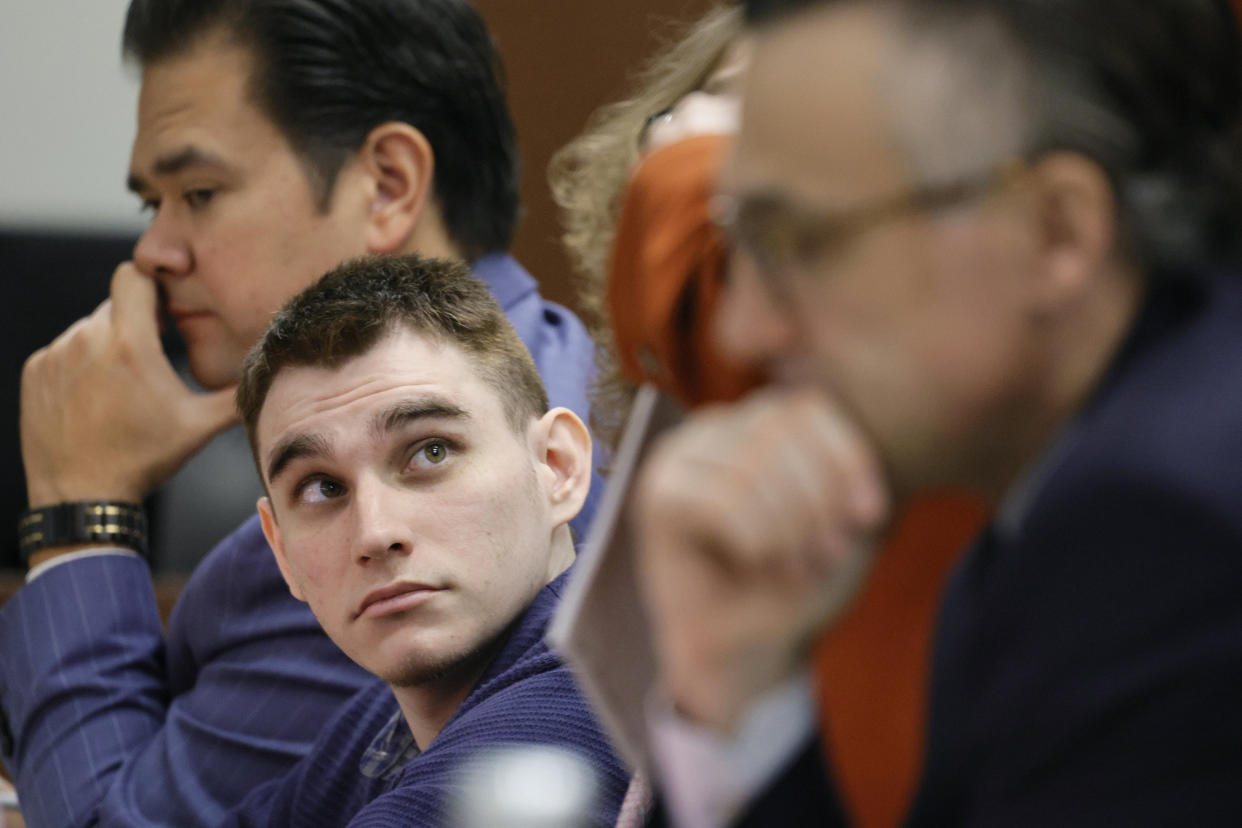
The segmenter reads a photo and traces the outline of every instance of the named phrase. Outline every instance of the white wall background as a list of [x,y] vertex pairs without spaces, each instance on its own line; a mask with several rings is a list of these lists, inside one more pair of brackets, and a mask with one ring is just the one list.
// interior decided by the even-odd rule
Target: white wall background
[[120,231],[140,230],[146,221],[138,214],[138,202],[124,187],[134,123],[138,83],[136,70],[121,65],[120,37],[127,0],[0,0],[0,227]]

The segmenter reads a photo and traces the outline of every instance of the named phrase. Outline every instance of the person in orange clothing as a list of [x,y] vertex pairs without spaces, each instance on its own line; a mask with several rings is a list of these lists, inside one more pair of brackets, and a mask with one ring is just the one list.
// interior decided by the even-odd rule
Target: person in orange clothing
[[[614,434],[635,386],[648,381],[688,408],[737,398],[763,381],[758,374],[725,359],[713,338],[712,325],[728,251],[712,219],[713,182],[736,120],[736,83],[747,57],[735,8],[714,9],[686,36],[654,59],[642,77],[642,88],[630,99],[601,110],[592,129],[565,148],[553,162],[553,185],[566,214],[566,242],[580,268],[580,301],[604,358],[592,411],[614,419]],[[920,767],[929,647],[935,611],[948,572],[985,517],[983,505],[973,498],[948,493],[918,500],[894,523],[867,585],[847,619],[819,642],[815,659],[821,722],[843,795],[860,826],[894,826],[908,805]]]
[[[576,304],[597,345],[598,377],[592,392],[592,430],[605,453],[614,446],[633,398],[637,374],[625,375],[616,361],[620,351],[615,347],[613,314],[609,294],[609,276],[621,205],[632,175],[643,156],[692,134],[728,134],[736,131],[738,80],[746,59],[740,9],[729,3],[710,10],[657,53],[638,71],[632,96],[599,108],[591,117],[586,130],[554,155],[549,166],[550,187],[561,212],[564,245],[575,270]],[[671,293],[666,293],[664,311],[672,310]],[[706,216],[697,223],[706,227]]]

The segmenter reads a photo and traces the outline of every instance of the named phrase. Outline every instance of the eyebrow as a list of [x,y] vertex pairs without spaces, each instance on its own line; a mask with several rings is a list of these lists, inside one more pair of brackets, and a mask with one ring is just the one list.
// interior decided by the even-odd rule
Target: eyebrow
[[270,454],[267,476],[269,483],[274,482],[292,461],[305,457],[321,457],[331,454],[331,448],[327,440],[319,434],[294,434],[279,442]]
[[[207,167],[227,172],[232,168],[222,157],[194,145],[188,145],[182,148],[165,154],[156,159],[153,165],[154,173],[158,176],[170,176],[195,167]],[[148,187],[147,181],[132,171],[127,178],[127,188],[131,191],[137,193]]]
[[378,413],[372,423],[372,432],[377,435],[389,433],[417,421],[431,419],[444,419],[467,420],[471,417],[467,411],[452,403],[436,397],[401,401]]
[[[372,433],[379,436],[393,432],[413,422],[430,419],[448,419],[465,420],[470,418],[468,412],[456,405],[436,397],[423,399],[403,400],[378,413],[373,420],[371,426]],[[333,453],[330,444],[322,435],[299,433],[287,437],[279,442],[270,454],[267,475],[269,483],[274,483],[279,475],[295,460],[310,457],[323,457]]]

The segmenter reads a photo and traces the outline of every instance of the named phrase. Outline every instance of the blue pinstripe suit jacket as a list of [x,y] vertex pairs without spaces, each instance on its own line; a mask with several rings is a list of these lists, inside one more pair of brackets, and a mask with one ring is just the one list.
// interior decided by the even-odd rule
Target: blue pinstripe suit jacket
[[[322,728],[357,690],[378,680],[349,661],[324,635],[307,607],[290,596],[254,517],[210,552],[196,569],[173,612],[166,637],[162,632],[146,563],[132,557],[104,556],[59,565],[26,586],[0,610],[0,730],[10,731],[0,742],[4,762],[16,777],[23,814],[31,827],[88,825],[213,825],[254,787],[287,771],[311,746]],[[593,346],[583,326],[568,310],[540,298],[535,281],[509,256],[492,254],[474,263],[474,273],[488,284],[535,359],[554,405],[565,405],[586,418],[586,390],[593,367]],[[582,537],[601,488],[598,479],[575,528]]]

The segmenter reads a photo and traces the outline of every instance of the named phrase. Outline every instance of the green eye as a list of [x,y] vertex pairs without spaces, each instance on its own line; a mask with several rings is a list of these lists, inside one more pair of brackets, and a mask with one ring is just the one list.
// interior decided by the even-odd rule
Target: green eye
[[446,440],[440,439],[433,439],[424,443],[415,451],[408,464],[409,469],[426,468],[444,463],[449,457],[452,452],[452,448]]

